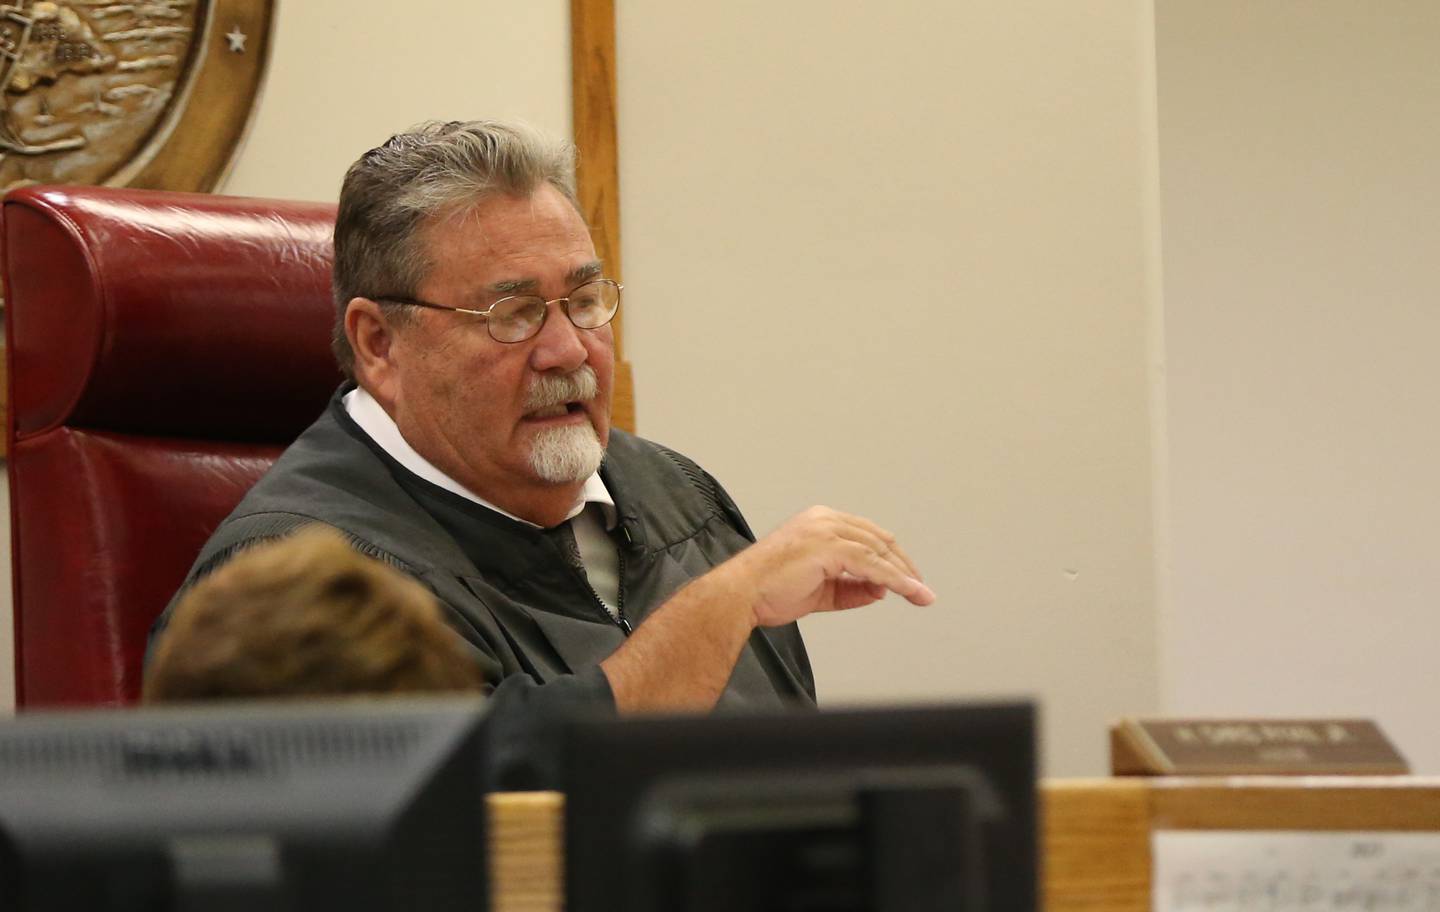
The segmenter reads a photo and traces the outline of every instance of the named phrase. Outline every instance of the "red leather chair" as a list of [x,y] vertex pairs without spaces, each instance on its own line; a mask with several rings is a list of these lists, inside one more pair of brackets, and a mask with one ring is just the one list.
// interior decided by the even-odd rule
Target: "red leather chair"
[[23,707],[123,704],[137,699],[148,626],[174,593],[207,536],[287,444],[317,416],[340,378],[329,352],[332,205],[92,187],[29,187],[7,195],[1,216],[11,410],[8,426],[18,703]]

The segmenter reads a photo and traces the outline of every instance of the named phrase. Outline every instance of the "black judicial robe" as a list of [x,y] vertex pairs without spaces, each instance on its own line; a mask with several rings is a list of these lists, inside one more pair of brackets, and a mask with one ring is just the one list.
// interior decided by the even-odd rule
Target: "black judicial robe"
[[[606,614],[587,585],[544,534],[429,483],[400,466],[353,423],[340,400],[350,386],[342,386],[319,419],[299,437],[216,530],[152,632],[152,640],[187,587],[245,547],[318,522],[340,529],[361,550],[418,579],[439,597],[450,622],[473,647],[491,688],[492,786],[508,788],[554,787],[554,723],[579,712],[614,712],[613,696],[598,663],[620,647],[626,633]],[[621,558],[625,616],[636,627],[678,589],[752,543],[753,535],[734,503],[715,480],[689,458],[615,428],[600,473],[618,508],[615,536]],[[754,631],[718,704],[720,710],[814,705],[814,678],[796,625]]]

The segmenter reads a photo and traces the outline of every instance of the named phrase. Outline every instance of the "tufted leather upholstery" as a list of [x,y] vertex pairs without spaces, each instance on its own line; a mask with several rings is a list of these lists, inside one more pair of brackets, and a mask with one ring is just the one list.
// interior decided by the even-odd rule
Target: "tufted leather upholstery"
[[18,703],[23,706],[122,704],[137,698],[147,627],[173,594],[206,537],[289,442],[317,416],[340,378],[329,352],[331,233],[334,205],[91,187],[29,187],[7,195],[1,216],[11,406],[9,436]]

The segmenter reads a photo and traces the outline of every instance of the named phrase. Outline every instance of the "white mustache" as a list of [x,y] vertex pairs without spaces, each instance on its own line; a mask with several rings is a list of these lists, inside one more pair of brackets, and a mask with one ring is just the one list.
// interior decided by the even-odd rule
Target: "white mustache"
[[598,384],[595,372],[589,365],[583,365],[570,374],[540,374],[531,382],[524,407],[527,412],[565,404],[574,401],[588,401],[598,397]]

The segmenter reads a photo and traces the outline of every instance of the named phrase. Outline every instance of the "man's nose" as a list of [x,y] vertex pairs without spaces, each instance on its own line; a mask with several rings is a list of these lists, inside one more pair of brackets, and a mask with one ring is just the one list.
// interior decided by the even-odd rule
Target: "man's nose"
[[588,353],[580,334],[588,331],[577,328],[570,320],[559,301],[548,304],[546,319],[534,341],[531,356],[532,367],[537,371],[562,370],[567,372],[575,370],[587,361]]

